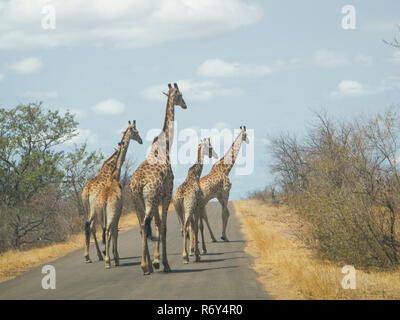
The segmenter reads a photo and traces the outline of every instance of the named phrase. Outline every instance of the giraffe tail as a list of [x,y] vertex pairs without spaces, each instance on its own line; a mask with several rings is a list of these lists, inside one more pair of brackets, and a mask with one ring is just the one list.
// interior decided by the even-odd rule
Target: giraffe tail
[[87,242],[90,237],[90,223],[87,221],[85,224],[85,235]]
[[103,227],[102,238],[102,244],[105,245],[106,241],[106,229],[107,228]]
[[153,217],[149,216],[145,218],[145,227],[146,237],[147,237],[153,240],[151,225],[152,218]]

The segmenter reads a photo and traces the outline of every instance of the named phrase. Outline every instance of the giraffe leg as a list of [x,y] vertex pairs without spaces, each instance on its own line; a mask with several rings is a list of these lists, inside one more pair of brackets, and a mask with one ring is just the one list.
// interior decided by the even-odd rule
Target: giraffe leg
[[90,227],[90,223],[88,220],[85,224],[85,254],[84,252],[85,262],[88,263],[92,263],[92,262],[89,256],[90,237],[90,232],[91,234]]
[[229,241],[229,240],[226,235],[226,230],[227,224],[229,217],[230,214],[228,208],[227,209],[228,203],[229,194],[226,195],[221,196],[223,197],[218,197],[218,201],[219,201],[222,207],[222,225],[223,229],[222,230],[222,234],[221,239],[224,241]]
[[146,214],[144,220],[143,228],[142,233],[144,235],[142,238],[142,251],[142,260],[141,264],[144,275],[148,275],[152,273],[153,271],[153,267],[151,261],[148,245],[148,236],[149,226],[151,222],[152,216],[153,211],[154,213],[154,205],[153,205],[151,200],[147,201],[146,202]]
[[200,215],[199,219],[199,225],[202,241],[202,248],[203,254],[206,254],[207,252],[206,246],[204,238],[204,227],[203,220]]
[[118,248],[117,244],[118,236],[118,227],[113,228],[115,229],[113,233],[113,254],[114,258],[115,266],[119,266],[119,254],[117,248]]
[[98,243],[96,235],[96,231],[94,227],[92,230],[92,233],[94,241],[96,248],[99,261],[103,261],[104,260]]
[[190,239],[190,256],[194,256],[195,249],[195,245],[194,241],[195,241],[194,237],[194,233],[193,224],[192,223],[187,227],[188,231],[188,236]]
[[105,249],[106,252],[105,257],[105,268],[107,269],[111,268],[110,257],[109,251],[110,247],[111,238],[112,234],[112,231],[110,226],[109,225],[106,229],[105,238],[106,236],[105,242],[106,240]]
[[201,218],[205,221],[211,237],[212,241],[212,242],[216,242],[217,241],[213,233],[209,223],[205,207],[200,211],[202,211]]
[[195,253],[194,251],[195,257],[195,261],[198,262],[200,261],[199,241],[198,240],[198,221],[199,217],[196,213],[194,216],[194,219],[192,220],[193,226],[194,237],[195,249]]
[[186,220],[184,224],[183,233],[183,253],[182,251],[183,262],[184,264],[188,264],[189,262],[189,257],[187,247],[187,237],[188,227],[190,223],[191,225],[191,217],[189,216]]
[[159,269],[160,265],[160,253],[159,249],[160,245],[160,225],[161,223],[159,214],[158,209],[158,207],[157,207],[154,213],[155,222],[156,236],[156,242],[154,256],[153,262],[153,266],[155,269]]
[[162,205],[161,228],[162,249],[162,261],[164,268],[164,272],[169,272],[171,271],[167,258],[167,245],[166,241],[167,221],[167,216],[170,200],[166,201],[164,201]]

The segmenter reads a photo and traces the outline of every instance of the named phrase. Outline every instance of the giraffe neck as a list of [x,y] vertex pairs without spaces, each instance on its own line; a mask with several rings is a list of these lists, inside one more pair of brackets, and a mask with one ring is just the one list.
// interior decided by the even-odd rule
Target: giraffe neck
[[118,153],[116,150],[103,164],[97,175],[97,177],[101,177],[104,176],[106,177],[110,175],[115,170],[117,163],[118,157]]
[[201,174],[203,169],[203,164],[204,156],[203,147],[201,144],[198,149],[198,153],[197,162],[190,168],[189,169],[188,174],[188,178],[190,178],[192,177],[196,179],[200,179]]
[[173,90],[170,90],[167,101],[165,119],[163,128],[160,134],[154,139],[150,153],[148,159],[160,161],[165,162],[170,162],[170,150],[172,146],[173,139],[174,133],[174,99]]
[[113,176],[119,181],[122,167],[125,160],[126,154],[131,140],[129,134],[128,135],[129,130],[127,130],[121,140],[121,150],[117,159],[115,168],[113,172]]
[[242,142],[242,133],[240,133],[230,148],[226,153],[215,165],[215,166],[219,166],[223,168],[224,172],[228,175],[233,167],[239,153]]

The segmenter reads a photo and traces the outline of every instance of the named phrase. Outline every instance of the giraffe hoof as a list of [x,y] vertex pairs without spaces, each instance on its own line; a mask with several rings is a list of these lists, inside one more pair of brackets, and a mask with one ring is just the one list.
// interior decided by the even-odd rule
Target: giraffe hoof
[[144,275],[150,275],[150,271],[146,268],[148,267],[143,267],[142,265],[142,270]]
[[221,236],[221,240],[226,241],[224,242],[229,242],[228,238],[223,236]]
[[199,254],[198,256],[196,256],[195,262],[200,262],[201,259]]
[[214,238],[213,237],[212,242],[216,242],[218,241]]
[[85,260],[86,265],[87,264],[91,263],[93,262],[89,259],[87,260]]
[[110,269],[111,267],[110,263],[106,263],[105,267],[106,269]]
[[203,253],[201,254],[206,255],[207,254],[207,250],[205,249],[203,249]]
[[115,266],[119,266],[119,261],[117,259],[115,262]]
[[167,262],[165,265],[164,263],[164,270],[162,271],[166,272],[170,272],[171,270]]
[[160,266],[160,263],[158,261],[154,261],[156,262],[153,262],[153,267],[158,270]]

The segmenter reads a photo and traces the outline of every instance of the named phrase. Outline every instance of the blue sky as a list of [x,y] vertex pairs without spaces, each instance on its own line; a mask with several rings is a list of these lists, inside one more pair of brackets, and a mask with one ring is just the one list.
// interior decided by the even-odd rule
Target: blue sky
[[[301,135],[307,125],[312,122],[312,110],[325,109],[330,113],[345,118],[381,111],[390,106],[400,105],[400,52],[382,42],[400,34],[400,2],[384,0],[342,1],[316,1],[172,0],[107,1],[103,0],[30,0],[0,0],[0,107],[7,108],[32,101],[43,101],[45,107],[62,110],[69,109],[76,114],[81,135],[74,142],[87,141],[90,149],[101,149],[106,156],[111,152],[120,138],[120,130],[126,128],[128,120],[136,119],[142,138],[162,126],[165,108],[165,98],[160,91],[167,88],[168,83],[178,82],[188,107],[187,111],[177,108],[176,114],[179,130],[186,128],[200,129],[223,128],[237,129],[243,124],[254,131],[254,172],[248,176],[231,173],[232,186],[231,199],[239,199],[250,190],[263,187],[272,178],[267,169],[268,159],[268,137],[282,131]],[[349,4],[355,7],[356,29],[342,29],[342,7]],[[150,144],[150,138],[141,146],[132,143],[128,154],[139,163],[144,160],[146,151]],[[173,165],[176,187],[184,180],[190,163]],[[48,8],[55,8],[56,29],[43,29],[42,20],[49,14]],[[210,170],[211,164],[204,167],[204,175]]]

